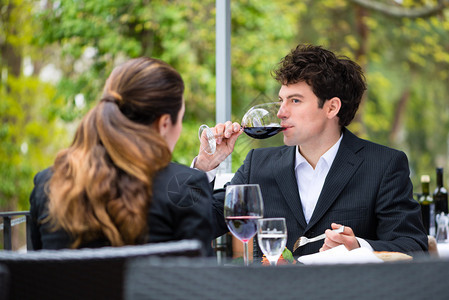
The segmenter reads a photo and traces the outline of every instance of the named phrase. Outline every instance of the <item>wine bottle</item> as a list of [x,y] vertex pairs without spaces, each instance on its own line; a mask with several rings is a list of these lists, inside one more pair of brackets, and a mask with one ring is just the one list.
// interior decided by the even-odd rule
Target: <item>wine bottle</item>
[[435,234],[435,207],[433,199],[430,195],[430,191],[429,187],[430,183],[430,175],[422,175],[421,177],[422,193],[419,198],[419,204],[420,202],[422,216],[423,224],[426,230],[426,234],[434,236]]
[[433,197],[435,205],[435,213],[436,215],[441,213],[442,212],[446,214],[448,214],[448,193],[443,183],[443,168],[436,168],[436,180],[437,185],[435,190],[433,194]]

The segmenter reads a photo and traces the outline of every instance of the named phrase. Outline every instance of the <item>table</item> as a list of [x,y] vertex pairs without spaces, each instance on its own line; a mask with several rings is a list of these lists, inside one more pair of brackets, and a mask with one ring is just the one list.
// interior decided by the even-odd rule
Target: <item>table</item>
[[216,263],[194,259],[183,259],[173,260],[161,258],[154,259],[150,258],[131,260],[127,265],[124,280],[124,299],[129,300],[168,299],[232,299],[236,300],[259,299],[290,299],[294,300],[305,299],[309,300],[336,299],[365,299],[369,300],[392,299],[423,300],[421,299],[447,300],[448,291],[446,283],[429,286],[428,280],[417,280],[421,278],[433,278],[440,274],[445,276],[449,269],[449,260],[422,257],[415,261],[374,264],[340,265],[293,265],[273,267],[256,265],[248,267],[238,266],[217,266]]

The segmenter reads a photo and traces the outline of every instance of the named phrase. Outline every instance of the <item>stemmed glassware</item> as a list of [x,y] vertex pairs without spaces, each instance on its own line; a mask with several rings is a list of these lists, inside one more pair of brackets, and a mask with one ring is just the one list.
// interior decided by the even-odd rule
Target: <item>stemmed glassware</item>
[[436,215],[437,230],[436,239],[437,243],[449,243],[449,215],[445,215],[444,212],[440,212],[442,213]]
[[246,184],[244,185],[228,185],[226,188],[226,192],[224,204],[224,215],[226,223],[231,233],[237,238],[242,241],[244,246],[243,257],[245,266],[249,266],[248,251],[248,241],[257,233],[257,220],[263,218],[263,202],[259,184]]
[[[242,119],[241,125],[245,133],[249,136],[256,139],[264,139],[275,135],[283,130],[280,124],[280,120],[277,116],[280,106],[280,102],[271,102],[252,106],[245,114]],[[217,138],[209,127],[205,123],[199,127],[199,137],[200,141],[204,141],[202,150],[211,155],[215,153],[216,147],[216,138]]]
[[285,218],[268,218],[264,219],[258,219],[258,232],[257,230],[258,243],[260,248],[272,266],[276,266],[277,262],[281,255],[286,245],[287,237],[287,229],[286,225]]

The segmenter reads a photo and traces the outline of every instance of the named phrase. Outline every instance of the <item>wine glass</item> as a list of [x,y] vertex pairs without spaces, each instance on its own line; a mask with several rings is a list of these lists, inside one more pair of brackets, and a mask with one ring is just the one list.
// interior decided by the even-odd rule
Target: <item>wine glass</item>
[[287,237],[287,229],[286,225],[285,218],[268,218],[264,219],[258,219],[258,232],[257,230],[258,243],[260,248],[272,266],[276,266],[277,262],[283,251],[286,245]]
[[[280,120],[277,116],[280,106],[280,102],[271,102],[252,106],[245,114],[242,119],[241,125],[245,133],[249,136],[256,139],[265,139],[275,135],[283,130],[280,124]],[[204,145],[202,150],[211,155],[215,153],[216,149],[216,137],[210,128],[205,123],[199,127],[199,139],[204,141]]]
[[440,212],[442,213],[436,215],[437,230],[436,239],[437,243],[448,243],[449,241],[449,215],[445,215],[444,212]]
[[245,184],[243,185],[228,185],[226,188],[226,192],[224,204],[224,215],[227,226],[232,234],[237,238],[242,241],[244,246],[243,257],[245,266],[249,266],[248,253],[248,241],[257,233],[257,220],[263,218],[263,202],[259,184]]

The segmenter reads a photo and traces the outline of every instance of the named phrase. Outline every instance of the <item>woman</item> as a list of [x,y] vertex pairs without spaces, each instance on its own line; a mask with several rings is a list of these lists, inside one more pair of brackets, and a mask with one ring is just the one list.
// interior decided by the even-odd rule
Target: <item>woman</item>
[[31,227],[33,249],[48,249],[117,246],[185,239],[200,239],[209,250],[212,237],[211,220],[211,190],[205,174],[197,170],[170,162],[171,154],[181,133],[184,110],[184,83],[179,73],[163,61],[149,58],[137,58],[129,61],[113,70],[105,85],[101,100],[83,119],[78,127],[72,146],[58,153],[53,167],[38,173],[34,180],[35,186],[30,197]]

